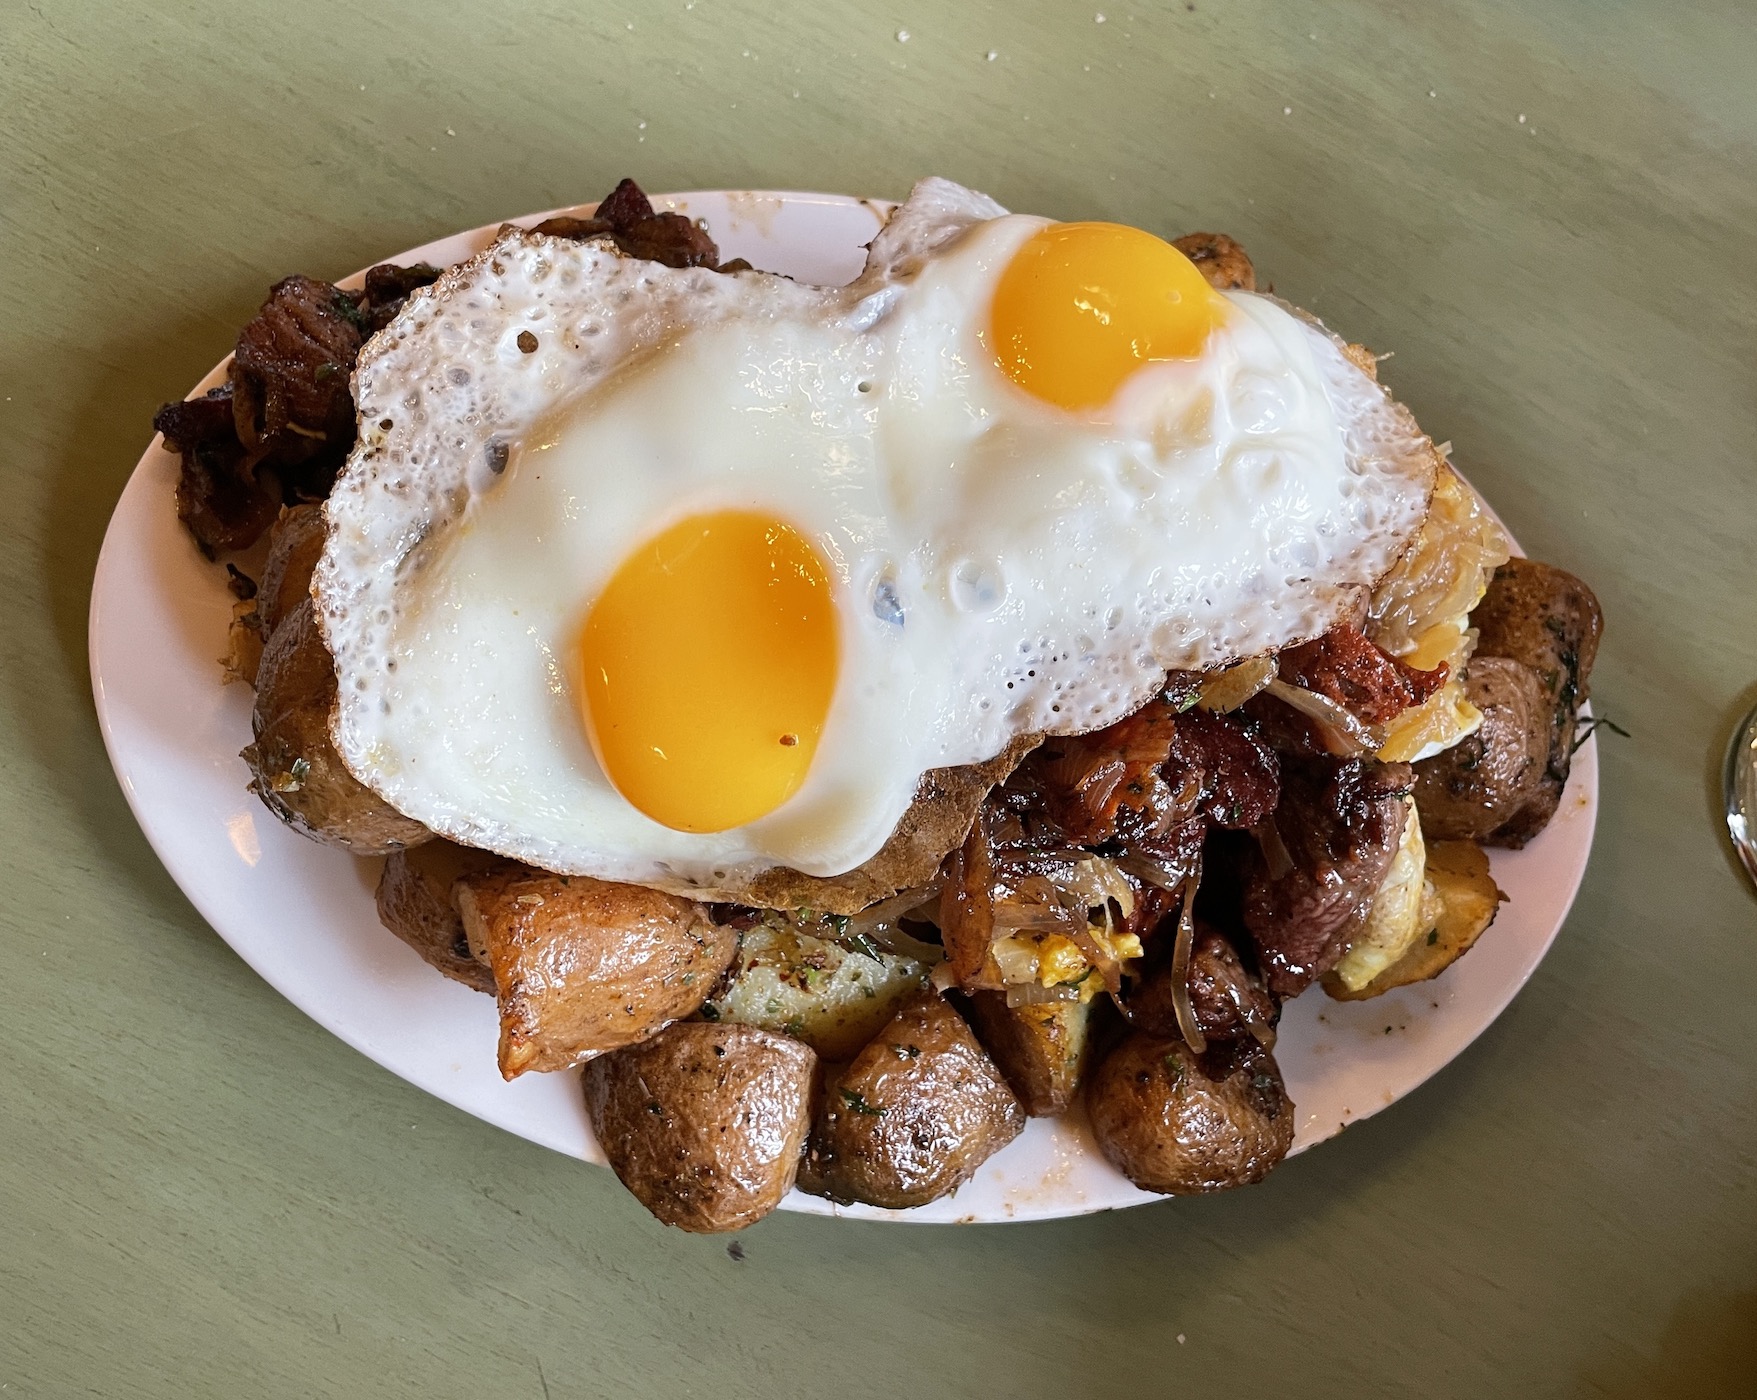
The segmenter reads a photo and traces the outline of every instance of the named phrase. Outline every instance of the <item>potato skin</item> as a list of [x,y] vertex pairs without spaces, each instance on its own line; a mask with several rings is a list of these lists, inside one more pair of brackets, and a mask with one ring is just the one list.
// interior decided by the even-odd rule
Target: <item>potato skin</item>
[[525,1072],[566,1069],[594,1055],[639,1042],[699,1008],[736,953],[737,935],[730,927],[714,923],[702,905],[645,887],[556,875],[507,861],[491,870],[460,877],[452,890],[471,947],[488,960],[497,988],[501,1027],[498,1065],[507,1080]]
[[598,1140],[619,1180],[661,1221],[698,1234],[740,1229],[770,1213],[792,1187],[809,1125],[817,1055],[802,1042],[751,1026],[682,1021],[639,1044],[591,1060],[584,1069],[585,1103]]
[[1366,986],[1351,992],[1332,974],[1323,981],[1326,992],[1336,1000],[1365,1000],[1399,987],[1434,978],[1465,954],[1492,924],[1505,897],[1492,878],[1489,860],[1479,844],[1467,841],[1433,842],[1428,848],[1426,876],[1439,898],[1440,910],[1434,926],[1419,936],[1403,957],[1385,969]]
[[275,815],[306,837],[364,856],[382,855],[419,845],[433,836],[427,828],[398,812],[353,776],[341,761],[330,740],[329,722],[338,689],[333,663],[316,624],[310,599],[305,600],[277,627],[267,642],[256,677],[257,692],[253,718],[254,742],[241,753],[252,773],[251,787]]
[[1025,1114],[1001,1074],[954,1008],[931,986],[916,994],[848,1066],[828,1072],[799,1179],[801,1189],[841,1202],[859,1201],[900,1210],[928,1203],[957,1189],[986,1160],[1023,1130]]
[[475,873],[507,862],[495,855],[436,838],[408,851],[393,852],[387,859],[376,892],[376,906],[381,922],[444,976],[492,996],[496,990],[492,970],[472,954],[462,920],[451,897],[454,882],[465,873]]
[[1542,788],[1549,759],[1553,704],[1541,679],[1528,665],[1505,657],[1475,656],[1465,676],[1465,695],[1484,717],[1479,728],[1442,753],[1414,765],[1416,776],[1415,796],[1425,838],[1485,840],[1510,819]]
[[[1526,788],[1514,809],[1496,828],[1475,838],[1493,846],[1521,847],[1543,830],[1557,810],[1569,775],[1580,704],[1589,697],[1589,682],[1602,630],[1602,614],[1595,596],[1581,580],[1561,569],[1529,559],[1514,558],[1501,565],[1469,620],[1479,633],[1476,656],[1506,658],[1530,668],[1543,687],[1548,725],[1547,762]],[[1448,831],[1444,834],[1470,838],[1474,833]]]
[[1134,1031],[1114,1048],[1087,1082],[1087,1103],[1093,1131],[1107,1159],[1141,1189],[1175,1195],[1203,1194],[1259,1181],[1287,1154],[1294,1134],[1294,1110],[1273,1057],[1250,1039],[1222,1044],[1197,1057],[1179,1040]]
[[1074,1103],[1089,1056],[1091,1021],[1099,1002],[1061,1001],[1009,1008],[1005,992],[979,990],[967,999],[971,1027],[1030,1117],[1060,1116]]
[[312,575],[325,544],[326,530],[322,504],[312,503],[283,508],[270,532],[268,549],[256,597],[258,614],[264,636],[269,636],[308,597]]

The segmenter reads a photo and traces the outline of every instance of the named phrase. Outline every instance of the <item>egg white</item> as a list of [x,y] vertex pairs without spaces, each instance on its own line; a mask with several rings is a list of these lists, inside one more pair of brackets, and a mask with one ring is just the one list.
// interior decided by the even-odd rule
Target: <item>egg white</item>
[[[955,184],[924,181],[874,242],[866,271],[849,288],[813,288],[765,274],[676,270],[514,230],[420,295],[363,354],[354,380],[362,437],[327,507],[331,535],[313,587],[340,681],[333,736],[348,767],[395,806],[441,833],[558,871],[714,893],[777,865],[829,876],[870,859],[908,808],[923,771],[992,758],[1018,733],[1091,730],[1137,708],[1174,668],[1200,668],[1276,649],[1327,630],[1390,566],[1422,520],[1433,478],[1433,450],[1411,419],[1322,332],[1266,298],[1237,294],[1202,360],[1150,368],[1100,413],[1071,416],[1025,395],[996,368],[981,336],[995,276],[1044,220],[1014,216]],[[632,546],[686,515],[727,507],[765,510],[803,530],[832,567],[841,638],[840,684],[804,786],[776,812],[733,832],[683,834],[646,819],[615,792],[591,756],[573,692],[570,648],[586,607]],[[712,712],[717,681],[677,657],[677,677]]]

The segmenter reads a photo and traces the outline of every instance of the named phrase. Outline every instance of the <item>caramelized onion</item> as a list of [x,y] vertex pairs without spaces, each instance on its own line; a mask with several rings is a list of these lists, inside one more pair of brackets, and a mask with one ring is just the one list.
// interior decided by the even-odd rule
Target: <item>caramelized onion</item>
[[1311,720],[1327,751],[1339,757],[1364,757],[1374,755],[1384,744],[1384,733],[1376,726],[1368,725],[1341,705],[1327,697],[1276,678],[1267,683],[1265,691]]
[[942,882],[936,881],[929,884],[915,887],[876,903],[848,919],[838,938],[845,946],[851,941],[867,940],[890,952],[931,966],[941,961],[945,955],[942,947],[915,937],[900,927],[903,918],[914,917],[924,922],[934,922]]
[[1250,833],[1256,840],[1264,857],[1270,879],[1277,882],[1294,868],[1294,862],[1281,835],[1273,813],[1257,826],[1250,829]]
[[1188,978],[1194,938],[1193,910],[1196,891],[1200,881],[1200,863],[1198,859],[1197,869],[1185,883],[1183,903],[1179,918],[1171,970],[1171,984],[1175,1015],[1185,1041],[1191,1050],[1198,1055],[1206,1050],[1206,1040],[1198,1023],[1189,997]]
[[1118,856],[1115,862],[1123,871],[1159,888],[1175,893],[1182,888],[1191,873],[1178,863],[1160,856],[1138,850],[1129,850]]
[[1263,656],[1240,662],[1208,675],[1204,678],[1196,705],[1204,711],[1223,713],[1237,709],[1276,679],[1276,659],[1272,656]]

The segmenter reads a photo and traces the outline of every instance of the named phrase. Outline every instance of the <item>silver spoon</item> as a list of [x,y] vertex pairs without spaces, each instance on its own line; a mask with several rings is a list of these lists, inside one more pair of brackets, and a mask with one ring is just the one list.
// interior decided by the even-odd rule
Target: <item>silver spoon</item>
[[1753,882],[1757,882],[1757,708],[1753,708],[1738,724],[1728,751],[1724,773],[1724,786],[1727,822],[1732,842]]

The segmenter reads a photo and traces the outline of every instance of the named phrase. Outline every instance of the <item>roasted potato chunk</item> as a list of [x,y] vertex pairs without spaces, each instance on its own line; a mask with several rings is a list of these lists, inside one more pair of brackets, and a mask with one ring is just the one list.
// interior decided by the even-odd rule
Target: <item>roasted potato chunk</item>
[[1092,1017],[1098,1001],[1056,1001],[1010,1008],[1002,991],[979,991],[968,998],[971,1026],[1029,1116],[1060,1116],[1074,1103],[1088,1056]]
[[[1595,596],[1577,577],[1555,567],[1516,557],[1501,565],[1469,620],[1478,631],[1477,658],[1505,658],[1528,667],[1542,685],[1547,736],[1545,765],[1522,785],[1518,801],[1497,827],[1476,837],[1491,845],[1521,847],[1546,826],[1558,807],[1570,770],[1579,706],[1588,697],[1590,677],[1602,629],[1602,616]],[[1447,828],[1445,835],[1477,835]],[[1429,762],[1438,763],[1448,757],[1444,754]]]
[[1021,1132],[1026,1118],[1015,1095],[957,1012],[940,993],[928,987],[911,998],[884,1029],[846,1067],[828,1072],[798,1182],[803,1190],[841,1202],[860,1201],[896,1210],[924,1204],[956,1190],[988,1158]]
[[452,892],[472,950],[487,961],[495,979],[500,1016],[499,1067],[508,1081],[525,1072],[567,1069],[595,1055],[645,1040],[668,1023],[696,1011],[734,957],[738,937],[731,928],[715,923],[701,904],[639,886],[557,875],[509,863],[458,879]]
[[1135,1031],[1118,1043],[1088,1080],[1087,1103],[1093,1131],[1106,1158],[1141,1189],[1176,1195],[1209,1193],[1259,1181],[1287,1154],[1294,1134],[1294,1111],[1274,1058],[1252,1039],[1220,1043],[1198,1057],[1180,1040]]
[[792,1187],[811,1119],[811,1095],[817,1056],[808,1046],[790,1038],[750,1026],[689,1022],[674,1024],[647,1041],[592,1060],[584,1069],[585,1104],[597,1138],[618,1178],[660,1221],[698,1234],[741,1229],[771,1212]]
[[704,1018],[751,1025],[784,1032],[808,1043],[826,1061],[848,1060],[883,1028],[906,998],[924,983],[927,968],[921,963],[875,948],[870,956],[789,927],[760,924],[744,932],[730,982],[701,1008]]
[[375,896],[380,921],[445,976],[491,995],[496,991],[492,970],[472,952],[464,926],[451,895],[457,878],[508,863],[493,854],[436,838],[408,851],[394,852],[386,861]]
[[1492,923],[1505,897],[1492,878],[1488,858],[1479,845],[1466,841],[1432,842],[1427,849],[1427,880],[1438,898],[1439,912],[1434,924],[1394,963],[1359,990],[1349,990],[1333,973],[1324,980],[1325,991],[1336,1000],[1359,1000],[1377,996],[1394,988],[1434,978],[1462,956]]
[[326,530],[322,504],[312,503],[283,508],[270,532],[268,547],[256,598],[264,635],[269,636],[309,596],[312,575],[325,544]]
[[362,856],[383,855],[432,839],[427,828],[398,812],[348,772],[330,741],[329,722],[337,691],[335,672],[308,599],[300,603],[269,638],[259,666],[253,722],[254,742],[241,753],[252,773],[251,788],[279,818],[304,835]]
[[1465,680],[1465,697],[1483,714],[1480,726],[1452,747],[1415,765],[1415,796],[1425,835],[1435,839],[1486,840],[1514,817],[1524,805],[1537,798],[1545,782],[1550,752],[1553,706],[1546,687],[1529,665],[1503,657],[1477,656],[1470,661]]

